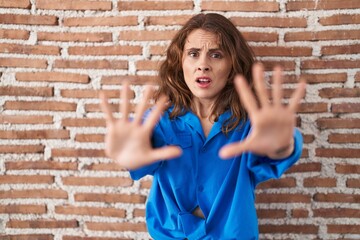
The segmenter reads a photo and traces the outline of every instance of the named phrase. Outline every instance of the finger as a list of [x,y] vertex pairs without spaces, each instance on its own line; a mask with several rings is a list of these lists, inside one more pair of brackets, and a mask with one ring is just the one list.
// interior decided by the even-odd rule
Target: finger
[[249,141],[247,140],[245,140],[241,142],[232,143],[222,147],[219,152],[219,154],[220,158],[225,159],[229,159],[236,156],[240,155],[244,152],[249,151],[248,145],[249,147]]
[[306,83],[304,79],[300,79],[300,81],[297,88],[292,95],[291,99],[290,100],[289,106],[288,106],[291,111],[296,112],[300,104],[301,99],[304,97],[306,90]]
[[148,130],[152,130],[158,121],[162,113],[166,107],[166,103],[168,100],[169,99],[165,96],[161,96],[154,107],[147,119],[145,123],[144,122],[144,127],[148,129]]
[[280,67],[275,67],[273,73],[273,88],[272,92],[273,104],[276,105],[281,105],[282,103],[283,92],[282,87],[282,71]]
[[129,91],[130,93],[129,83],[127,82],[126,81],[123,85],[120,96],[121,99],[120,108],[119,110],[122,115],[122,119],[126,121],[128,120],[129,110],[130,106],[129,99]]
[[108,100],[104,93],[105,92],[100,92],[99,96],[100,98],[100,107],[105,116],[105,119],[108,125],[108,123],[113,123],[115,121],[113,116],[112,112],[108,103]]
[[149,163],[152,162],[159,160],[167,160],[172,159],[178,157],[182,154],[182,149],[176,146],[165,146],[167,147],[163,147],[152,150],[149,156]]
[[144,92],[143,97],[140,103],[137,105],[135,113],[135,117],[133,122],[136,124],[141,124],[142,122],[142,118],[145,111],[148,108],[149,102],[150,97],[152,92],[152,88],[150,86],[146,86]]
[[260,103],[261,106],[267,106],[269,103],[269,99],[268,92],[265,86],[264,77],[264,69],[262,64],[258,63],[257,63],[253,65],[252,72],[255,85],[255,89],[257,93]]
[[234,82],[241,101],[244,106],[249,114],[250,116],[258,110],[258,108],[255,97],[249,86],[246,81],[244,77],[240,75],[239,75],[235,77]]

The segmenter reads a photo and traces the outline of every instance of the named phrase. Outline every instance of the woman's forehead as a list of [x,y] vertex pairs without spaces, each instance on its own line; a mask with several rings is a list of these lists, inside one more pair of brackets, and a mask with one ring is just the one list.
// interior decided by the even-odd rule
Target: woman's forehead
[[191,48],[195,48],[202,49],[204,48],[209,49],[220,48],[219,43],[219,36],[211,32],[201,29],[194,29],[188,36],[185,42],[185,46],[183,47],[186,49]]

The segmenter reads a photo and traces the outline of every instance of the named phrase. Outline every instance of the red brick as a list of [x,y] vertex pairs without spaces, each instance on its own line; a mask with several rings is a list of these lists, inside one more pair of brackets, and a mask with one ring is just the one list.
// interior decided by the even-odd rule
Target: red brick
[[302,1],[291,1],[286,4],[286,10],[288,11],[309,10],[321,10],[342,9],[355,9],[360,8],[360,2],[357,0],[349,0],[345,1],[341,0],[334,0],[330,1],[326,0],[320,0],[316,1],[312,0],[304,0]]
[[147,232],[147,228],[145,223],[144,222],[136,223],[132,223],[124,222],[120,223],[116,223],[90,222],[86,222],[85,224],[87,229],[91,231],[128,231],[143,232]]
[[192,10],[193,8],[193,1],[185,0],[183,1],[119,1],[118,4],[118,10],[120,11],[135,10]]
[[328,105],[325,103],[302,103],[298,109],[298,112],[301,113],[316,113],[327,112],[328,110]]
[[46,229],[53,228],[62,228],[60,229],[67,228],[78,228],[79,224],[76,220],[66,220],[41,219],[37,220],[9,220],[6,225],[7,228],[28,228],[37,229],[42,228]]
[[134,238],[123,238],[115,237],[117,238],[107,237],[88,237],[72,236],[64,236],[63,235],[62,240],[116,240],[114,239],[119,240],[131,240]]
[[29,81],[50,82],[61,82],[80,83],[89,83],[90,80],[88,75],[71,73],[55,72],[19,72],[15,74],[17,81]]
[[360,82],[360,72],[357,72],[355,76],[355,82]]
[[53,122],[53,117],[51,116],[44,116],[24,115],[7,115],[4,114],[0,115],[0,124],[52,124]]
[[50,97],[54,95],[53,92],[53,88],[51,87],[27,87],[11,86],[7,86],[5,87],[0,87],[0,96],[33,96]]
[[347,174],[360,174],[360,165],[346,164],[348,165],[340,164],[336,164],[336,173]]
[[127,203],[145,203],[146,199],[146,197],[142,195],[136,194],[130,194],[132,195],[126,194],[121,194],[101,193],[76,193],[74,196],[75,201],[82,202],[93,202],[114,203],[120,203],[118,202]]
[[174,25],[183,25],[193,16],[189,15],[172,15],[170,16],[149,16],[145,17],[144,22],[144,23],[146,26],[153,25],[167,25],[165,26]]
[[266,225],[259,225],[259,232],[262,233],[289,233],[308,234],[317,234],[319,229],[318,230],[319,227],[318,226],[310,225],[290,225],[284,224],[278,225],[268,224]]
[[70,132],[67,130],[52,130],[49,129],[45,130],[28,130],[20,131],[22,130],[17,131],[11,130],[5,131],[1,131],[0,129],[0,139],[70,139]]
[[256,211],[259,218],[260,219],[274,219],[285,218],[286,216],[286,210],[280,209],[257,209],[257,211]]
[[64,185],[79,186],[103,186],[122,187],[127,187],[132,186],[133,182],[134,181],[129,178],[113,177],[79,177],[72,176],[68,177],[62,177],[62,181]]
[[56,60],[54,63],[54,68],[75,69],[115,69],[113,70],[120,69],[127,69],[128,67],[128,62],[123,60],[93,60],[89,61],[81,60]]
[[85,170],[98,171],[127,171],[126,169],[122,167],[118,164],[114,162],[110,163],[95,163],[88,165],[83,166],[84,171]]
[[308,188],[317,187],[322,187],[331,188],[336,187],[337,183],[335,182],[337,182],[335,178],[326,178],[316,177],[312,177],[310,178],[305,178],[303,184],[303,186]]
[[360,124],[360,119],[355,118],[351,119],[352,118],[347,119],[333,118],[320,118],[316,120],[317,124],[320,129],[335,129],[339,128],[340,129],[342,128],[347,129],[358,128]]
[[332,25],[336,25],[355,24],[360,24],[360,15],[348,14],[338,14],[327,17],[321,17],[319,18],[319,22],[320,24],[325,26]]
[[331,143],[360,143],[360,134],[340,134],[332,133],[334,134],[329,134],[328,138],[328,142]]
[[[102,111],[99,104],[86,104],[85,107],[85,111],[88,112],[102,112]],[[113,112],[118,112],[119,110],[119,104],[109,104],[110,110]],[[136,105],[134,104],[130,104],[130,113],[134,113]]]
[[130,83],[135,85],[152,84],[156,83],[158,81],[158,77],[156,76],[149,76],[143,75],[145,76],[137,75],[130,75],[125,76],[103,76],[101,80],[101,84],[104,85],[118,85],[122,84],[126,81],[130,82]]
[[328,224],[327,227],[327,232],[331,234],[360,234],[360,230],[359,225],[353,225],[335,224]]
[[[73,90],[63,89],[65,90],[61,90],[61,96],[67,98],[82,98],[80,99],[87,98],[98,98],[99,96],[99,91],[97,90],[84,89],[78,90]],[[119,91],[117,90],[103,90],[104,93],[110,98],[119,98]]]
[[332,149],[324,148],[318,148],[315,150],[316,156],[320,157],[337,158],[358,158],[359,155],[360,157],[360,149],[352,148],[330,148]]
[[313,209],[313,213],[314,217],[329,218],[360,218],[360,211],[359,209],[341,208],[321,208],[319,209]]
[[292,178],[288,177],[290,178],[275,179],[269,180],[260,184],[257,188],[263,189],[274,188],[289,188],[296,187],[296,182],[295,178]]
[[14,234],[12,235],[0,235],[1,239],[12,240],[54,240],[54,236],[50,234]]
[[345,83],[347,80],[347,73],[329,73],[327,74],[301,74],[301,78],[302,77],[307,80],[305,81],[309,84],[328,83]]
[[317,202],[329,202],[333,203],[337,202],[342,203],[358,203],[360,200],[360,195],[355,194],[351,194],[333,193],[324,194],[322,193],[316,193],[314,196],[314,200]]
[[29,39],[30,35],[30,32],[26,30],[22,30],[8,29],[0,29],[0,38],[3,39],[18,39],[25,40]]
[[140,188],[143,189],[150,189],[152,185],[152,181],[150,180],[141,180],[140,183]]
[[57,25],[58,21],[57,17],[54,16],[38,15],[8,14],[0,14],[0,23],[3,24],[11,24],[32,25]]
[[69,47],[67,52],[71,55],[84,55],[97,56],[106,55],[104,56],[111,55],[116,55],[114,56],[123,55],[141,55],[142,53],[142,47],[138,46],[128,46],[123,45],[119,46],[99,46],[77,47]]
[[27,175],[1,175],[0,178],[0,184],[50,184],[54,183],[54,176],[46,175],[39,175],[35,176]]
[[48,161],[40,160],[38,161],[22,161],[6,162],[5,165],[5,169],[8,170],[26,170],[30,169],[37,170],[65,170],[63,171],[77,170],[79,165],[75,162],[66,162]]
[[291,216],[294,218],[308,218],[309,216],[309,211],[306,209],[293,209],[291,212]]
[[150,55],[152,56],[156,55],[165,56],[166,54],[166,47],[164,46],[154,45],[150,45],[149,50]]
[[323,60],[305,60],[301,62],[301,69],[340,69],[345,68],[343,69],[352,68],[358,68],[359,66],[359,61],[355,60],[345,60],[325,59]]
[[1,199],[20,199],[18,198],[25,199],[33,199],[31,198],[38,199],[67,199],[68,195],[66,191],[62,190],[50,189],[37,189],[33,190],[18,190],[0,191],[0,195]]
[[256,46],[252,48],[255,54],[255,55],[260,56],[311,56],[312,54],[312,48],[310,47],[282,47],[262,46],[256,47]]
[[245,2],[229,1],[204,1],[201,5],[201,9],[204,11],[233,11],[254,12],[277,12],[280,10],[279,5],[280,4],[276,2],[260,1]]
[[45,147],[42,145],[0,145],[0,153],[11,154],[32,153],[43,153]]
[[4,109],[9,110],[29,110],[50,111],[75,111],[76,109],[76,103],[59,102],[53,101],[46,101],[48,102],[40,101],[7,101],[5,104]]
[[152,70],[156,71],[160,68],[161,62],[159,61],[143,60],[141,60],[136,62],[136,69],[139,70]]
[[279,17],[230,17],[230,19],[236,26],[245,27],[273,27],[282,28],[303,27],[307,27],[307,22],[306,18],[300,17],[285,17],[287,18]]
[[7,67],[11,68],[12,67],[17,68],[15,67],[24,68],[38,68],[45,69],[47,66],[47,60],[39,59],[35,59],[17,58],[8,57],[6,58],[0,58],[0,67]]
[[310,195],[302,194],[267,194],[261,193],[263,194],[257,194],[256,197],[256,202],[259,203],[285,203],[283,202],[289,203],[293,203],[297,202],[302,203],[310,203],[311,199],[311,197]]
[[0,43],[0,52],[3,53],[10,53],[21,54],[32,55],[30,54],[39,55],[60,55],[60,48],[56,46],[52,46],[34,45],[11,44],[4,43]]
[[0,0],[0,7],[5,8],[17,8],[30,9],[31,5],[30,0],[20,0],[14,1],[4,0]]
[[315,140],[315,136],[313,135],[303,134],[303,139],[304,143],[311,143]]
[[50,41],[71,42],[111,42],[112,40],[112,34],[110,33],[81,33],[75,32],[77,33],[71,32],[38,32],[37,34],[39,42],[40,41]]
[[319,96],[323,98],[353,98],[360,97],[360,88],[324,88],[319,90]]
[[93,158],[100,157],[106,157],[106,156],[103,149],[82,149],[64,148],[53,148],[51,152],[52,152],[51,156],[54,157],[95,157]]
[[359,189],[360,187],[360,180],[358,179],[347,179],[346,184],[347,187],[350,188],[354,188]]
[[312,172],[321,172],[322,167],[320,163],[298,163],[290,168],[286,173],[295,173]]
[[38,9],[57,10],[86,10],[103,11],[110,10],[112,9],[112,5],[111,1],[102,1],[80,0],[37,0],[36,5]]
[[291,32],[285,33],[284,40],[287,41],[310,41],[331,40],[356,40],[360,38],[360,30],[326,30],[328,31],[310,32],[306,31],[298,32]]
[[327,55],[346,54],[356,54],[360,53],[360,44],[354,44],[356,45],[351,45],[333,46],[323,46],[321,49],[321,54],[323,55]]
[[133,215],[135,217],[145,217],[145,210],[144,209],[140,209],[136,208],[135,210],[134,208]]
[[258,33],[260,32],[242,32],[242,34],[246,41],[251,42],[274,42],[278,41],[278,33],[272,32]]
[[63,23],[64,26],[76,27],[83,26],[104,26],[108,27],[125,26],[134,26],[138,24],[138,20],[137,16],[118,16],[114,17],[74,17],[64,18]]
[[110,208],[90,207],[81,207],[65,205],[66,206],[56,206],[55,209],[55,213],[59,214],[70,215],[100,216],[107,217],[125,218],[126,216],[126,212],[124,209]]
[[338,104],[332,104],[331,107],[331,112],[336,113],[356,113],[360,112],[360,104],[358,103],[340,103]]
[[64,118],[63,120],[62,118],[62,123],[61,125],[65,127],[104,127],[106,126],[105,119],[101,118]]
[[177,32],[178,31],[155,31],[146,30],[142,31],[121,31],[120,33],[119,40],[132,41],[158,41],[163,40],[161,41],[167,40],[171,40],[173,37]]
[[263,64],[266,71],[272,71],[275,66],[281,66],[284,71],[291,71],[295,70],[295,66],[296,66],[294,61],[285,61],[287,60],[280,61],[276,61],[264,60],[266,61],[261,61]]
[[[75,141],[80,142],[98,142],[103,143],[105,140],[105,135],[103,134],[76,134],[75,137]],[[111,169],[106,169],[109,170]]]
[[0,213],[4,214],[44,214],[47,212],[47,208],[46,205],[25,204],[12,204],[10,205],[0,205]]

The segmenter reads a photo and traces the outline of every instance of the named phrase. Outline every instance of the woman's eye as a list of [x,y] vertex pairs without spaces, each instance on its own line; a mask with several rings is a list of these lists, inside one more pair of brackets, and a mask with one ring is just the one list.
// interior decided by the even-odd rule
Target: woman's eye
[[212,53],[211,56],[213,58],[222,58],[222,55],[219,53]]
[[198,55],[199,54],[195,51],[192,51],[188,52],[188,55],[191,57],[197,57]]

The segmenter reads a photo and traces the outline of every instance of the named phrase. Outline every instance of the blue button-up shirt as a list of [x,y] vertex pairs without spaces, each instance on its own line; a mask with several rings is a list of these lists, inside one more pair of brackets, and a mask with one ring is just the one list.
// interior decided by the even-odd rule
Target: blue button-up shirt
[[[258,224],[255,206],[255,196],[254,191],[257,184],[271,178],[277,178],[300,158],[302,151],[302,136],[298,130],[294,129],[295,150],[287,159],[275,160],[249,153],[245,153],[229,160],[222,160],[218,155],[219,149],[226,144],[242,140],[247,137],[251,129],[250,122],[246,120],[236,129],[226,135],[222,133],[221,128],[224,121],[230,117],[230,111],[226,112],[219,117],[218,121],[214,123],[209,135],[205,138],[200,121],[194,113],[189,112],[174,119],[169,118],[170,107],[164,114],[154,130],[152,140],[154,147],[160,147],[166,145],[176,145],[182,147],[183,153],[179,158],[164,161],[160,161],[150,165],[130,172],[132,178],[136,180],[146,175],[153,175],[153,180],[146,208],[146,220],[149,233],[155,240],[180,239],[205,239],[212,240],[219,239],[223,240],[238,239],[244,240],[251,239],[258,239]],[[193,215],[192,213],[199,206],[204,214],[205,219]]]

